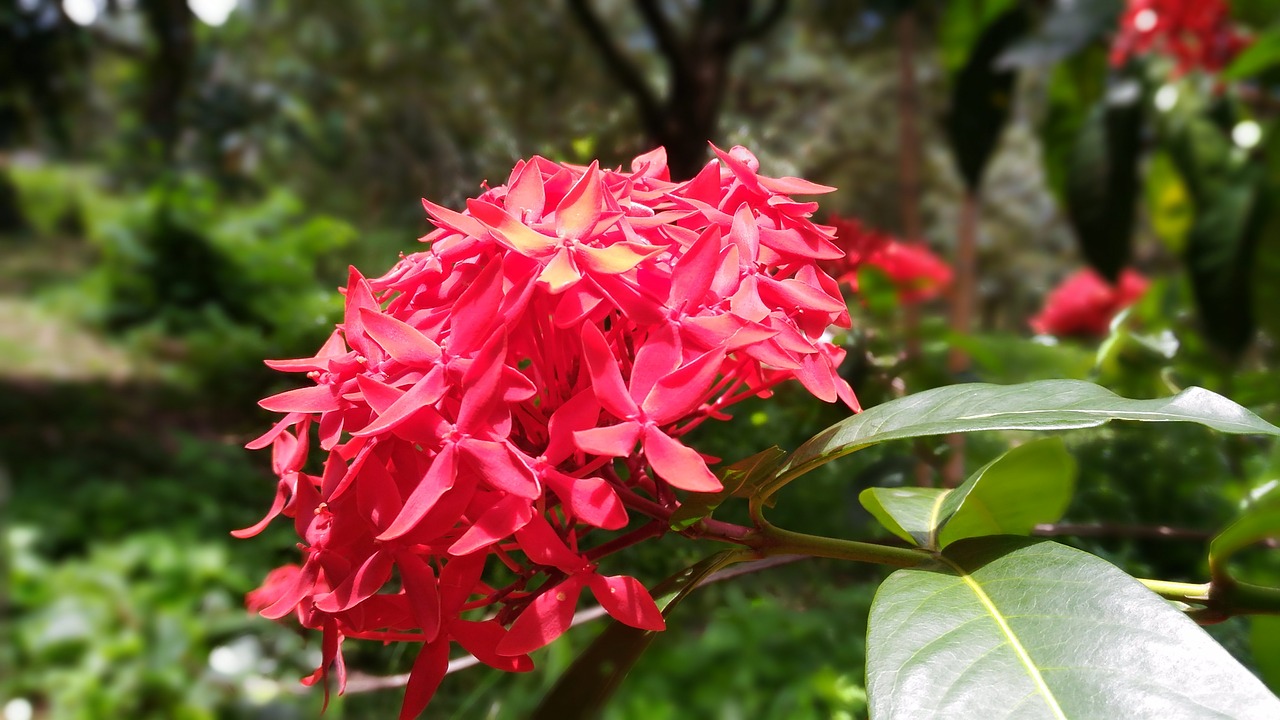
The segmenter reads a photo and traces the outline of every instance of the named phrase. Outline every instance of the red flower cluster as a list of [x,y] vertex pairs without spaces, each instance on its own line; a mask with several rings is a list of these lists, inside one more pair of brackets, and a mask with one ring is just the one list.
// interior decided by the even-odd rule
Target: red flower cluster
[[1120,312],[1134,303],[1147,289],[1149,282],[1134,270],[1124,270],[1117,285],[1113,286],[1091,269],[1086,268],[1070,276],[1051,292],[1041,313],[1029,321],[1034,332],[1063,336],[1069,335],[1095,337],[1106,335],[1112,319]]
[[905,303],[917,303],[935,298],[949,286],[952,280],[951,268],[923,245],[903,243],[890,235],[867,227],[856,219],[833,216],[829,220],[836,233],[836,242],[845,252],[844,258],[824,264],[829,272],[856,292],[858,288],[857,271],[863,265],[874,266],[883,271],[898,290],[900,300]]
[[[688,182],[670,182],[663,149],[636,158],[631,173],[557,164],[538,157],[517,164],[506,185],[486,190],[460,213],[423,201],[437,229],[425,237],[430,249],[403,258],[388,274],[370,280],[351,270],[343,322],[315,357],[267,363],[278,370],[306,373],[314,384],[265,398],[260,406],[285,416],[251,448],[271,447],[279,488],[266,519],[236,534],[251,537],[279,514],[293,519],[306,562],[274,571],[248,603],[270,619],[294,614],[304,626],[323,631],[323,664],[306,682],[345,678],[340,649],[344,637],[423,643],[409,679],[402,717],[420,713],[444,675],[452,642],[491,666],[512,672],[532,669],[528,653],[551,642],[568,628],[581,592],[586,588],[615,619],[638,628],[662,630],[664,619],[643,585],[633,577],[601,575],[596,562],[632,536],[589,544],[590,531],[622,529],[634,511],[652,518],[634,537],[659,535],[679,502],[674,491],[709,492],[722,488],[703,457],[679,438],[708,418],[723,418],[725,408],[794,377],[821,399],[858,407],[851,389],[835,372],[844,352],[820,339],[826,328],[850,323],[837,283],[816,265],[842,256],[828,229],[808,220],[817,205],[788,197],[831,190],[800,179],[763,177],[751,152],[734,147]],[[304,472],[313,434],[326,457],[320,476]],[[486,564],[498,583],[484,580]]]
[[1129,0],[1111,49],[1111,63],[1115,66],[1123,65],[1130,57],[1156,51],[1171,55],[1176,61],[1179,74],[1195,69],[1216,72],[1224,68],[1251,41],[1236,30],[1231,21],[1228,6],[1223,0]]

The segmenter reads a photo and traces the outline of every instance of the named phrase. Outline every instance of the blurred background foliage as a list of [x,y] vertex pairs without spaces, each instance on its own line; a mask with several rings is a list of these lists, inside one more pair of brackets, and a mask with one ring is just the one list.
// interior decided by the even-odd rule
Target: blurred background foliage
[[[268,461],[239,449],[271,420],[253,401],[291,382],[265,371],[260,359],[311,354],[338,318],[347,264],[375,275],[428,231],[417,198],[457,207],[484,182],[500,183],[516,158],[539,154],[563,161],[619,163],[661,142],[678,174],[706,162],[706,141],[753,148],[766,175],[796,175],[838,187],[821,208],[926,244],[958,265],[954,296],[905,309],[884,276],[863,273],[844,368],[865,405],[951,381],[1085,377],[1137,398],[1202,384],[1278,421],[1280,198],[1280,2],[1239,0],[1230,9],[1253,46],[1221,72],[1185,71],[1158,53],[1111,67],[1107,52],[1124,4],[1118,0],[830,0],[301,3],[267,0],[14,0],[0,8],[0,512],[5,583],[0,587],[0,707],[4,718],[282,718],[315,716],[323,699],[294,682],[318,662],[318,638],[245,614],[242,595],[297,552],[287,528],[237,543],[226,532],[252,523],[269,502]],[[862,718],[865,615],[881,570],[812,559],[714,584],[694,594],[620,690],[609,718]],[[1191,428],[1118,426],[1068,437],[1081,466],[1080,492],[1062,524],[1040,529],[1146,576],[1203,581],[1206,538],[1280,478],[1280,454],[1265,444]],[[939,441],[860,452],[789,487],[771,517],[782,526],[841,537],[881,536],[855,499],[865,486],[932,482],[956,450]],[[1137,266],[1153,286],[1099,338],[1032,337],[1026,323],[1058,280],[1087,262],[1107,278]],[[578,627],[523,677],[470,668],[450,676],[430,711],[441,717],[522,717],[600,627]],[[786,387],[773,398],[744,404],[730,424],[700,430],[703,450],[732,462],[774,444],[790,449],[841,415]],[[358,678],[329,715],[364,718],[394,713],[400,694],[379,678],[405,672],[413,653],[351,642],[347,657]],[[1280,626],[1236,619],[1213,629],[1229,648],[1280,689]],[[618,568],[654,582],[711,551],[667,537],[617,557]],[[975,469],[1021,438],[975,436],[964,450],[964,465]],[[1280,583],[1280,561],[1264,548],[1243,559],[1251,581]]]

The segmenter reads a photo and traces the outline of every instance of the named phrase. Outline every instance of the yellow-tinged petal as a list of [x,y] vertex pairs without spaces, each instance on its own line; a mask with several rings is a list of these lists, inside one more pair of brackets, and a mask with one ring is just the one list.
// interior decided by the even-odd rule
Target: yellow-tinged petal
[[556,232],[560,237],[577,239],[587,236],[593,231],[603,212],[603,190],[597,162],[593,162],[585,173],[560,202],[556,210]]
[[583,266],[593,272],[604,274],[619,274],[630,270],[645,260],[664,251],[664,249],[630,243],[618,243],[606,248],[597,248],[581,245],[575,247],[579,260]]
[[546,265],[537,280],[547,283],[552,294],[559,294],[578,282],[581,278],[581,274],[575,266],[569,252],[566,248],[561,248],[552,258],[551,262]]
[[469,212],[502,243],[525,256],[535,257],[547,254],[557,243],[555,239],[538,232],[519,221],[501,208],[487,202],[471,199],[467,203]]

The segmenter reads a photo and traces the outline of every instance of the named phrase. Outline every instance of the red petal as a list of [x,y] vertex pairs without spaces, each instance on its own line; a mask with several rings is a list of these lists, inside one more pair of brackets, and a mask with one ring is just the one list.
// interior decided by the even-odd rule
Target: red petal
[[454,487],[457,471],[456,452],[454,444],[447,444],[433,460],[429,469],[425,476],[413,490],[402,509],[390,526],[378,536],[378,540],[385,541],[397,538],[411,531],[449,488]]
[[545,475],[545,480],[561,500],[573,520],[578,520],[603,529],[612,530],[624,527],[628,521],[628,515],[625,507],[611,486],[605,481],[599,478],[573,478],[557,471],[552,470]]
[[272,426],[272,428],[262,435],[256,438],[245,445],[246,449],[254,450],[261,449],[274,442],[275,438],[288,428],[302,420],[307,415],[304,413],[290,413]]
[[573,286],[581,279],[582,275],[573,262],[573,256],[567,248],[559,248],[539,275],[538,280],[548,285],[549,292],[553,295],[558,294]]
[[336,410],[341,406],[334,385],[324,384],[287,391],[265,398],[258,403],[262,408],[274,412],[287,412],[320,413]]
[[674,487],[694,492],[716,492],[723,489],[718,479],[711,473],[702,457],[695,451],[685,446],[656,428],[646,428],[644,436],[644,449],[646,458],[658,476]]
[[833,192],[838,188],[818,184],[799,178],[787,176],[776,178],[757,176],[759,184],[772,192],[789,195],[798,194],[802,195],[823,194]]
[[578,448],[584,452],[605,457],[625,457],[631,454],[640,435],[641,425],[633,420],[617,425],[574,432],[574,441]]
[[272,505],[265,516],[257,523],[247,528],[231,531],[233,537],[244,539],[255,536],[263,531],[275,517],[277,517],[284,508],[288,494],[288,483],[282,480],[278,483],[276,493]]
[[430,406],[439,401],[448,388],[441,374],[429,374],[406,392],[367,426],[351,434],[360,437],[373,436],[393,429],[418,412],[435,413]]
[[369,598],[385,585],[391,576],[393,564],[390,555],[380,551],[374,553],[353,573],[328,595],[316,601],[316,608],[324,612],[334,613],[345,611]]
[[555,567],[567,574],[574,574],[583,568],[585,561],[568,547],[542,515],[536,513],[529,523],[515,533],[517,542],[531,561],[539,565]]
[[448,652],[450,643],[443,638],[436,642],[425,644],[420,651],[413,665],[406,688],[404,700],[398,720],[414,720],[424,711],[447,672],[449,660]]
[[716,349],[707,352],[659,380],[642,404],[642,408],[658,425],[665,425],[683,417],[696,408],[701,402],[703,394],[708,390],[718,374],[724,358],[724,350]]
[[582,266],[595,273],[610,275],[624,273],[634,268],[645,260],[663,252],[665,248],[656,248],[632,243],[620,242],[605,248],[597,248],[581,245],[575,248],[577,258]]
[[530,500],[513,495],[508,495],[500,500],[482,514],[466,532],[448,548],[448,554],[456,556],[467,555],[507,538],[531,520],[533,511]]
[[591,375],[593,389],[602,406],[617,418],[624,419],[634,415],[639,409],[631,397],[624,382],[616,359],[601,331],[593,323],[586,323],[583,328],[582,335],[584,355]]
[[507,630],[494,620],[484,622],[456,621],[450,627],[451,635],[464,649],[486,665],[507,672],[528,672],[535,667],[530,657],[524,654],[511,656],[499,655],[496,650],[497,646],[507,634]]
[[473,237],[482,238],[487,234],[483,225],[473,218],[430,202],[424,198],[422,202],[424,209],[431,218],[433,223],[439,227],[455,231]]
[[566,631],[571,625],[578,599],[586,580],[580,575],[574,575],[555,587],[542,592],[520,615],[512,625],[507,635],[497,644],[496,653],[509,656],[522,655],[550,644]]
[[586,172],[564,197],[556,208],[556,232],[559,237],[577,239],[590,235],[603,213],[603,192],[597,162],[593,161]]
[[428,642],[432,642],[438,637],[441,626],[441,600],[439,587],[434,573],[430,565],[417,555],[409,551],[403,551],[396,554],[396,564],[399,568],[404,591],[415,621],[426,637]]
[[477,480],[481,480],[492,488],[530,500],[539,497],[540,491],[536,476],[530,467],[523,462],[505,442],[479,440],[472,438],[466,438],[459,443],[460,459],[463,468]]
[[544,255],[557,245],[556,239],[545,235],[532,229],[495,205],[481,200],[470,199],[466,202],[468,209],[474,217],[486,226],[497,239],[508,247],[525,256],[534,257]]
[[569,457],[576,449],[573,436],[574,431],[595,427],[599,417],[600,407],[593,393],[588,389],[575,395],[554,411],[548,423],[548,434],[549,438],[545,454],[548,463],[555,465]]
[[517,176],[510,186],[503,203],[508,211],[513,211],[522,217],[525,213],[534,218],[541,218],[545,208],[545,192],[543,183],[542,174],[536,163],[529,162],[522,165]]
[[589,585],[593,594],[604,609],[615,619],[627,625],[645,630],[660,631],[665,629],[665,622],[661,612],[643,584],[634,578],[627,576],[615,576],[607,577],[594,574],[589,578]]
[[669,305],[674,309],[682,307],[688,312],[701,306],[703,300],[710,287],[719,264],[720,252],[723,246],[723,239],[718,225],[711,225],[681,257],[672,276],[672,284],[669,296]]
[[413,327],[387,314],[367,309],[361,309],[360,316],[365,332],[385,350],[396,362],[415,367],[431,367],[440,360],[442,350],[435,342]]
[[483,552],[462,557],[456,557],[449,559],[440,572],[439,579],[443,613],[448,616],[455,616],[459,609],[476,590],[480,583],[487,557]]
[[665,323],[651,332],[644,342],[636,351],[629,382],[630,394],[633,402],[642,404],[645,398],[651,391],[658,380],[674,371],[681,364],[682,352],[674,326]]
[[320,570],[320,564],[318,560],[318,553],[312,553],[308,558],[297,575],[293,584],[287,587],[283,593],[270,605],[259,611],[262,616],[273,620],[282,618],[292,612],[303,598],[310,594],[314,587]]

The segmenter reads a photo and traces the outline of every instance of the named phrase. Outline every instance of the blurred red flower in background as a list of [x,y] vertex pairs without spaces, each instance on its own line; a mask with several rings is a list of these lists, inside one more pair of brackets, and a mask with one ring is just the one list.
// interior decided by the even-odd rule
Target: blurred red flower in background
[[835,228],[835,242],[846,252],[843,258],[826,262],[825,267],[839,282],[847,284],[855,293],[858,289],[857,272],[864,264],[876,267],[885,273],[898,291],[899,299],[905,303],[915,303],[933,299],[945,291],[952,281],[952,269],[923,244],[911,244],[901,241],[886,233],[867,227],[857,219],[832,216],[827,220]]
[[1227,65],[1252,41],[1237,31],[1231,20],[1227,3],[1222,0],[1129,0],[1121,19],[1119,31],[1113,41],[1110,59],[1113,66],[1123,65],[1129,58],[1153,52],[1167,54],[1176,60],[1178,74],[1197,69],[1216,73]]
[[1112,320],[1117,314],[1134,303],[1146,291],[1149,281],[1132,269],[1123,271],[1116,285],[1112,285],[1091,269],[1086,268],[1071,275],[1049,294],[1041,312],[1030,321],[1031,328],[1038,333],[1065,336],[1099,337],[1107,334]]

